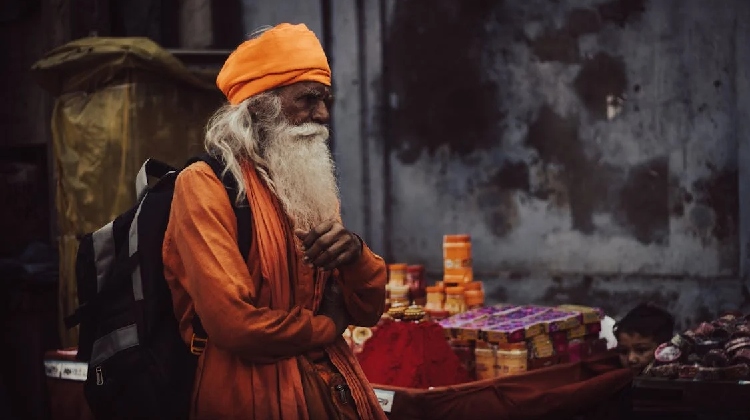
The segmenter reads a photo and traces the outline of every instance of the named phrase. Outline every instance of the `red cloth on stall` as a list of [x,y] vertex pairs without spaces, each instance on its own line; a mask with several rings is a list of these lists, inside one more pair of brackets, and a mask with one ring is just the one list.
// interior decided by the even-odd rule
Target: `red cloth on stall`
[[402,388],[373,384],[376,389],[396,391],[389,419],[394,420],[433,419],[498,419],[561,419],[612,400],[617,393],[627,387],[632,380],[632,371],[618,367],[616,355],[608,353],[591,359],[528,372],[521,375],[485,380],[454,386],[423,390]]

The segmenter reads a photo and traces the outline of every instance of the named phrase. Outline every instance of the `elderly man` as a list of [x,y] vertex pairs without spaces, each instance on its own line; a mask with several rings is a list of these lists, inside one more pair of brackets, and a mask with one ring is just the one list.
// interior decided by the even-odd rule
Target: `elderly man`
[[229,102],[214,115],[207,127],[206,147],[238,181],[237,203],[247,200],[253,218],[250,255],[240,255],[237,245],[237,222],[223,185],[206,163],[198,162],[184,169],[177,178],[170,218],[163,247],[165,269],[181,331],[187,341],[192,335],[191,319],[198,313],[209,339],[198,363],[191,409],[192,419],[384,419],[385,415],[355,358],[340,335],[349,324],[374,326],[383,312],[386,277],[385,262],[342,225],[339,214],[339,198],[331,154],[327,146],[329,111],[332,101],[330,67],[317,37],[304,25],[280,24],[241,44],[229,57],[216,80]]

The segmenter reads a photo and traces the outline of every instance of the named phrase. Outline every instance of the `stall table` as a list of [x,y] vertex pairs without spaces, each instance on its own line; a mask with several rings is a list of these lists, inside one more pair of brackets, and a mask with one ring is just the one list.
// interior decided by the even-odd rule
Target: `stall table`
[[384,408],[391,420],[444,419],[559,419],[575,418],[582,413],[587,413],[589,418],[616,420],[622,410],[617,406],[620,392],[629,387],[633,374],[627,369],[620,369],[612,353],[606,353],[581,362],[568,363],[517,375],[467,383],[453,386],[428,389],[410,389],[379,385],[373,385]]
[[750,419],[750,381],[704,381],[656,378],[648,377],[639,377],[634,379],[631,394],[633,413],[633,418],[646,419],[666,419],[670,418],[691,419],[729,420]]

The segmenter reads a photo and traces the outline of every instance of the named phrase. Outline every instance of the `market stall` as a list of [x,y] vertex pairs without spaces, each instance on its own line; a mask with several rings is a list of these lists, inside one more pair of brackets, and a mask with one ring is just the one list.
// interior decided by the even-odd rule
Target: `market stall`
[[[444,272],[442,280],[430,286],[426,285],[423,266],[400,263],[390,264],[386,306],[387,312],[378,326],[368,333],[359,327],[347,337],[358,356],[363,370],[374,387],[384,409],[392,419],[469,418],[560,418],[615,407],[615,412],[622,412],[617,405],[620,393],[629,386],[632,376],[630,369],[622,369],[615,354],[607,351],[607,341],[600,336],[604,314],[600,309],[574,305],[549,306],[503,304],[485,305],[483,283],[474,278],[469,235],[446,235],[444,239]],[[607,412],[595,418],[614,419],[618,414]]]
[[569,309],[524,305],[495,305],[464,312],[437,322],[422,319],[414,320],[420,313],[412,306],[404,312],[410,316],[384,320],[364,343],[358,356],[364,372],[375,388],[383,406],[392,419],[472,418],[544,418],[548,416],[567,416],[588,412],[613,399],[628,386],[632,378],[630,370],[620,368],[616,355],[608,351],[601,339],[586,336],[586,330],[598,331],[591,323],[583,323],[584,319],[591,320],[593,311],[575,312]]
[[679,415],[683,418],[743,419],[750,418],[750,317],[739,314],[728,314],[710,322],[703,322],[696,327],[677,334],[668,342],[660,345],[655,352],[655,361],[633,382],[632,397],[634,413],[642,417],[651,415],[655,418]]

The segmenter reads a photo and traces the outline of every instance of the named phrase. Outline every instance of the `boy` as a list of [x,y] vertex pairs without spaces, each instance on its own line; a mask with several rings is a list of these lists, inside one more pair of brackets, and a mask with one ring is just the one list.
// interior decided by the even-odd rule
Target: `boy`
[[635,375],[640,374],[654,359],[654,352],[659,344],[669,341],[673,335],[674,325],[674,317],[666,311],[652,304],[644,303],[637,306],[615,325],[614,332],[618,342],[617,350],[620,356],[620,361],[623,366],[632,369]]

